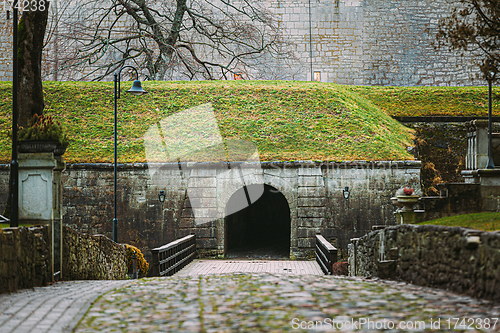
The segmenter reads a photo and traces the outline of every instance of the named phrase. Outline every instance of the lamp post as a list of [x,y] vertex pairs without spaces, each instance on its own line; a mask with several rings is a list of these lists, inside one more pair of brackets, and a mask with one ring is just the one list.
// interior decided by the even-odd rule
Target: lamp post
[[486,168],[489,169],[495,169],[494,160],[493,162],[492,141],[492,82],[494,78],[494,75],[490,75],[488,78],[488,131],[489,135],[488,154],[488,162]]
[[11,191],[10,210],[10,227],[18,227],[18,214],[19,210],[18,206],[19,180],[18,181],[19,168],[17,152],[17,141],[18,105],[17,97],[18,93],[18,57],[17,53],[18,45],[17,39],[18,33],[18,10],[17,6],[18,0],[13,0],[13,37],[12,41],[13,47],[13,79],[12,108],[12,158],[10,168],[10,187]]
[[116,242],[118,241],[118,235],[117,226],[118,222],[117,217],[117,101],[120,97],[120,75],[123,69],[130,68],[134,70],[137,78],[133,83],[133,87],[126,92],[136,95],[142,95],[148,93],[142,89],[141,83],[138,79],[139,77],[138,72],[136,68],[132,66],[122,66],[114,75],[114,208],[113,231],[113,241]]

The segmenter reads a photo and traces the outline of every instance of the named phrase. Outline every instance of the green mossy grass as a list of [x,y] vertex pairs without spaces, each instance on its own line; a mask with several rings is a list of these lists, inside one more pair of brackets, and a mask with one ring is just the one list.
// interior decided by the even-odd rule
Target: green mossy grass
[[493,231],[500,230],[500,213],[496,212],[487,212],[483,213],[469,214],[446,217],[440,219],[418,223],[421,225],[438,225],[469,228],[477,230],[489,231]]
[[[347,89],[363,96],[377,106],[392,116],[402,116],[406,117],[417,116],[488,116],[488,91],[487,87],[400,87],[375,86],[350,86]],[[500,87],[493,87],[492,99],[493,103],[492,108],[494,116],[500,116]]]
[[[6,223],[0,223],[0,229],[9,228],[10,228],[10,224]],[[19,227],[32,227],[35,225],[31,224],[23,224],[19,225]]]
[[[348,86],[322,83],[283,81],[224,81],[170,82],[148,81],[142,85],[150,93],[139,97],[124,93],[132,82],[121,82],[122,93],[118,103],[118,155],[119,162],[146,162],[143,135],[153,125],[157,124],[160,120],[177,112],[206,103],[211,103],[223,138],[227,140],[249,140],[257,146],[262,161],[320,160],[329,161],[358,160],[406,160],[413,159],[406,149],[413,144],[411,131],[393,119],[386,113]],[[113,82],[44,82],[46,113],[63,124],[70,142],[65,158],[67,162],[111,162],[113,158]],[[9,163],[11,144],[7,134],[11,123],[11,82],[2,82],[0,86],[0,157],[0,163]]]

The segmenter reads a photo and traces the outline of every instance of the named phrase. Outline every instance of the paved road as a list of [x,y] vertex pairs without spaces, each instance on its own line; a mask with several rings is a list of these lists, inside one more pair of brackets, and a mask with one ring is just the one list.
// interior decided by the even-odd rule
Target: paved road
[[500,332],[500,323],[494,323],[495,319],[500,317],[500,305],[438,290],[389,281],[308,275],[242,274],[222,275],[176,276],[165,278],[142,279],[104,295],[91,308],[75,332],[192,332],[215,333],[232,332],[356,332],[374,328],[371,332],[417,332],[428,331],[477,332],[476,328],[490,327],[486,332]]
[[31,289],[24,289],[14,293],[0,295],[0,333],[16,332],[23,333],[32,332],[36,333],[47,332],[54,333],[71,331],[88,309],[94,300],[99,296],[113,289],[124,285],[131,281],[73,281],[69,282],[58,282],[50,286]]
[[495,318],[500,318],[500,305],[439,290],[383,280],[325,276],[258,273],[235,273],[224,275],[175,276],[164,278],[153,278],[130,281],[81,281],[57,283],[51,286],[26,290],[0,296],[0,332],[144,332],[218,332],[357,332],[366,330],[384,332],[414,332],[428,331],[477,332],[476,328],[490,328],[485,332],[500,332],[500,324]]

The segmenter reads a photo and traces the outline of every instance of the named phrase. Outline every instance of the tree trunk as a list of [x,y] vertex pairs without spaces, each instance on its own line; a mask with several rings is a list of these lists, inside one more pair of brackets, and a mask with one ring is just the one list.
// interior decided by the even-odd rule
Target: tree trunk
[[[42,114],[44,107],[44,101],[41,74],[41,63],[44,37],[47,23],[49,2],[45,1],[38,1],[37,10],[31,11],[24,11],[18,26],[18,100],[19,116],[18,121],[19,125],[25,127],[34,114]],[[43,3],[46,10],[39,10]]]

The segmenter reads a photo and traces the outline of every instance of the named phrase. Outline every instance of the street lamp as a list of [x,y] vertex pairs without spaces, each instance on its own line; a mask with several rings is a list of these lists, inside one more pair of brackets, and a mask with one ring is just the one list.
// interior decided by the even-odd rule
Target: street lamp
[[126,92],[136,95],[142,95],[148,93],[142,89],[141,83],[138,79],[139,77],[138,72],[136,68],[132,66],[122,66],[114,75],[114,208],[113,231],[113,241],[116,242],[118,241],[117,227],[117,101],[120,97],[120,75],[123,69],[130,68],[134,70],[137,78],[133,83],[133,87]]
[[493,157],[492,146],[492,83],[495,79],[496,74],[496,70],[494,70],[493,63],[490,59],[487,65],[487,73],[486,78],[488,82],[488,129],[489,133],[488,156],[488,162],[486,168],[489,169],[495,169]]
[[10,169],[10,189],[11,193],[10,208],[10,227],[18,227],[18,214],[19,210],[18,205],[19,182],[18,178],[19,168],[17,150],[17,141],[18,105],[17,97],[18,93],[18,56],[17,52],[18,46],[18,0],[13,0],[13,37],[12,41],[13,47],[13,76],[12,111],[12,157]]

